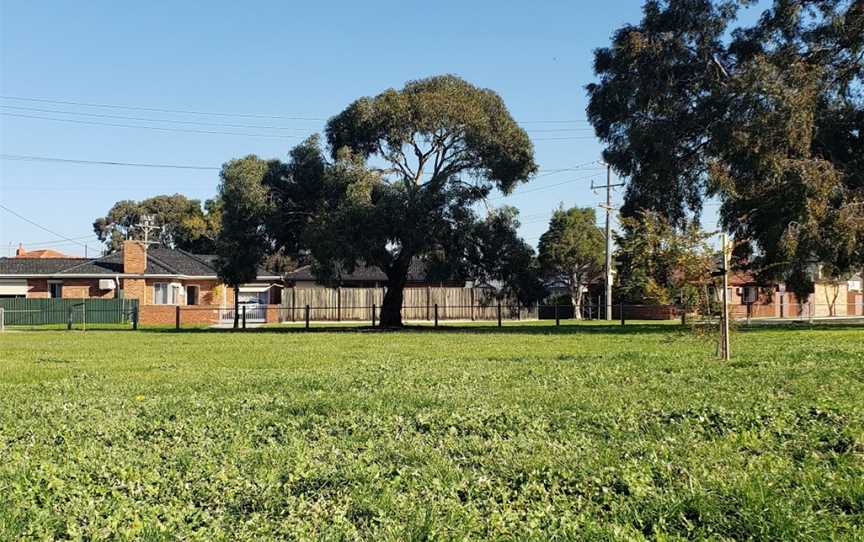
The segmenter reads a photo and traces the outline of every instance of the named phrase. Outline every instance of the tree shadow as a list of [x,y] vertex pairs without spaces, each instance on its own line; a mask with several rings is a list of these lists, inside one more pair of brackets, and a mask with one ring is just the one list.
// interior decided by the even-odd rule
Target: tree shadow
[[489,325],[441,322],[439,326],[430,325],[407,325],[401,328],[384,328],[353,324],[319,324],[311,323],[308,329],[302,325],[288,324],[242,329],[220,328],[185,328],[177,329],[164,327],[158,328],[141,327],[139,331],[146,333],[208,333],[281,334],[336,333],[371,334],[386,334],[390,333],[403,334],[461,334],[484,335],[499,334],[552,335],[607,334],[623,335],[642,334],[666,334],[682,329],[680,325],[672,323],[650,323],[642,322],[629,324],[622,326],[620,322],[562,323],[559,327],[551,320],[548,324],[535,322],[520,324],[509,322],[499,327],[492,321]]

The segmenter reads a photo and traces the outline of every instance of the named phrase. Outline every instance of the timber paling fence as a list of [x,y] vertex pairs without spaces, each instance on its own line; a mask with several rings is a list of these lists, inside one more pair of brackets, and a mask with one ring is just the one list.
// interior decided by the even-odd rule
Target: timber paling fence
[[[497,306],[499,302],[505,306],[515,306],[516,302],[507,298],[497,299],[490,290],[475,288],[445,287],[407,287],[403,292],[402,314],[403,320],[432,320],[434,305],[439,306],[439,319],[490,320],[497,318]],[[370,319],[370,311],[373,306],[380,308],[383,303],[385,288],[286,288],[283,294],[282,310],[291,316],[287,320],[293,321],[302,320],[304,316],[302,311],[309,305],[311,312],[310,319],[317,321],[364,321]],[[524,317],[529,318],[528,312],[524,312]]]

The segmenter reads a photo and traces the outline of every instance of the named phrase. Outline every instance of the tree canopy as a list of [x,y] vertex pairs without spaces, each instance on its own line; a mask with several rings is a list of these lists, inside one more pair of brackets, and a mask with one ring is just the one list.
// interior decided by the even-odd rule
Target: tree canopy
[[379,267],[387,276],[387,287],[380,314],[381,326],[400,326],[403,291],[411,262],[419,257],[437,280],[473,276],[496,280],[508,294],[536,299],[541,284],[530,279],[528,271],[535,268],[532,250],[517,236],[515,216],[508,211],[479,220],[473,207],[495,188],[507,194],[520,182],[527,182],[537,168],[533,159],[533,148],[526,132],[511,118],[500,97],[491,90],[478,88],[454,76],[446,75],[409,82],[405,87],[355,101],[326,124],[328,153],[315,135],[292,149],[286,162],[262,161],[252,156],[224,165],[220,193],[223,204],[222,232],[217,243],[225,280],[232,285],[249,279],[253,263],[260,263],[262,252],[310,261],[317,279],[330,281],[362,264]]
[[172,195],[159,195],[139,201],[123,200],[115,203],[105,216],[94,221],[93,228],[100,241],[105,242],[106,252],[110,253],[121,249],[123,241],[139,234],[135,227],[140,224],[143,216],[150,215],[159,229],[154,231],[152,240],[160,243],[165,246],[200,253],[213,253],[221,221],[221,203],[219,199],[205,200],[203,207],[199,200],[188,198],[180,193]]
[[792,278],[793,288],[808,289],[804,270],[817,261],[838,272],[864,265],[864,98],[861,93],[864,74],[864,3],[850,0],[776,0],[753,27],[733,27],[739,6],[748,2],[699,0],[646,1],[642,22],[619,29],[612,38],[612,46],[596,50],[594,67],[599,81],[588,86],[590,101],[587,113],[599,137],[607,144],[603,157],[630,180],[622,213],[633,218],[643,209],[656,211],[680,229],[699,215],[704,197],[717,195],[722,201],[721,215],[724,227],[736,236],[739,259],[767,276]]
[[596,214],[594,209],[589,207],[583,208],[575,207],[568,209],[561,207],[552,214],[547,231],[540,237],[538,250],[540,266],[544,276],[567,286],[573,303],[576,308],[576,317],[581,318],[582,289],[594,279],[602,275],[604,261],[605,235],[596,224]]
[[708,299],[707,289],[711,282],[711,273],[717,266],[716,253],[708,243],[709,235],[692,222],[683,228],[675,228],[672,223],[658,212],[641,211],[634,217],[626,217],[622,219],[623,232],[617,237],[618,251],[616,258],[620,265],[618,281],[618,294],[620,299],[628,303],[659,305],[678,303],[693,307],[704,306]]
[[497,289],[499,297],[517,301],[521,304],[530,305],[538,302],[548,294],[541,277],[539,265],[533,249],[518,234],[519,223],[517,210],[511,206],[491,210],[483,220],[479,220],[463,230],[465,251],[458,260],[462,267],[456,272],[465,276],[476,284],[493,286]]
[[[388,90],[374,97],[360,98],[328,122],[326,133],[333,163],[322,172],[314,167],[292,174],[294,184],[303,182],[299,173],[322,180],[305,184],[322,187],[320,196],[312,206],[316,215],[309,219],[307,246],[321,274],[338,269],[352,270],[360,262],[377,266],[389,277],[381,314],[381,326],[401,326],[402,295],[410,262],[417,257],[432,259],[448,250],[447,241],[475,216],[471,206],[496,188],[506,193],[536,172],[532,146],[526,132],[515,123],[500,97],[489,89],[480,89],[455,76],[446,75],[409,82],[401,90]],[[298,150],[309,164],[320,163],[313,142]],[[299,165],[299,157],[293,153],[289,167]]]
[[243,158],[230,161],[223,166],[220,174],[219,197],[223,204],[219,236],[216,241],[217,263],[217,271],[221,281],[234,288],[234,328],[238,327],[238,286],[256,279],[258,267],[263,261],[268,252],[269,245],[265,226],[265,222],[271,213],[271,204],[264,180],[275,164],[260,159],[252,154]]

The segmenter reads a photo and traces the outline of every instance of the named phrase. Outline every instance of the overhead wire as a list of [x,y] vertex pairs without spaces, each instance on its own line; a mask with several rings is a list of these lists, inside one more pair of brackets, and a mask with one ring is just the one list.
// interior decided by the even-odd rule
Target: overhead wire
[[[78,101],[63,99],[53,99],[19,96],[0,95],[0,98],[7,100],[43,103],[62,105],[71,105],[98,108],[121,109],[178,114],[229,117],[258,118],[291,120],[308,121],[326,121],[330,117],[276,114],[244,113],[221,112],[183,109],[173,109],[134,105],[125,105]],[[588,119],[537,119],[520,121],[523,124],[564,124],[589,123]]]
[[299,136],[272,134],[265,134],[247,133],[204,130],[150,126],[135,125],[116,123],[110,123],[77,119],[68,119],[53,117],[12,113],[0,111],[0,115],[4,116],[13,117],[46,120],[78,124],[143,129],[170,132],[177,132],[240,136],[247,137],[258,137],[282,139],[295,138]]
[[59,238],[79,245],[87,249],[88,245],[63,235],[44,226],[26,217],[4,205],[0,203],[0,208],[22,220]]

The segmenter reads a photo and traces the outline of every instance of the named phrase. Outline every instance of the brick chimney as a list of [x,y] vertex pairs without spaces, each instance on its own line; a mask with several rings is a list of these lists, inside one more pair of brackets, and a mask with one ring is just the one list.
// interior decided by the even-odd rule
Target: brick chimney
[[16,257],[20,257],[26,254],[23,244],[19,242],[19,246],[16,250]]
[[132,240],[125,240],[123,246],[123,273],[145,273],[147,263],[147,253],[146,244],[140,241]]

